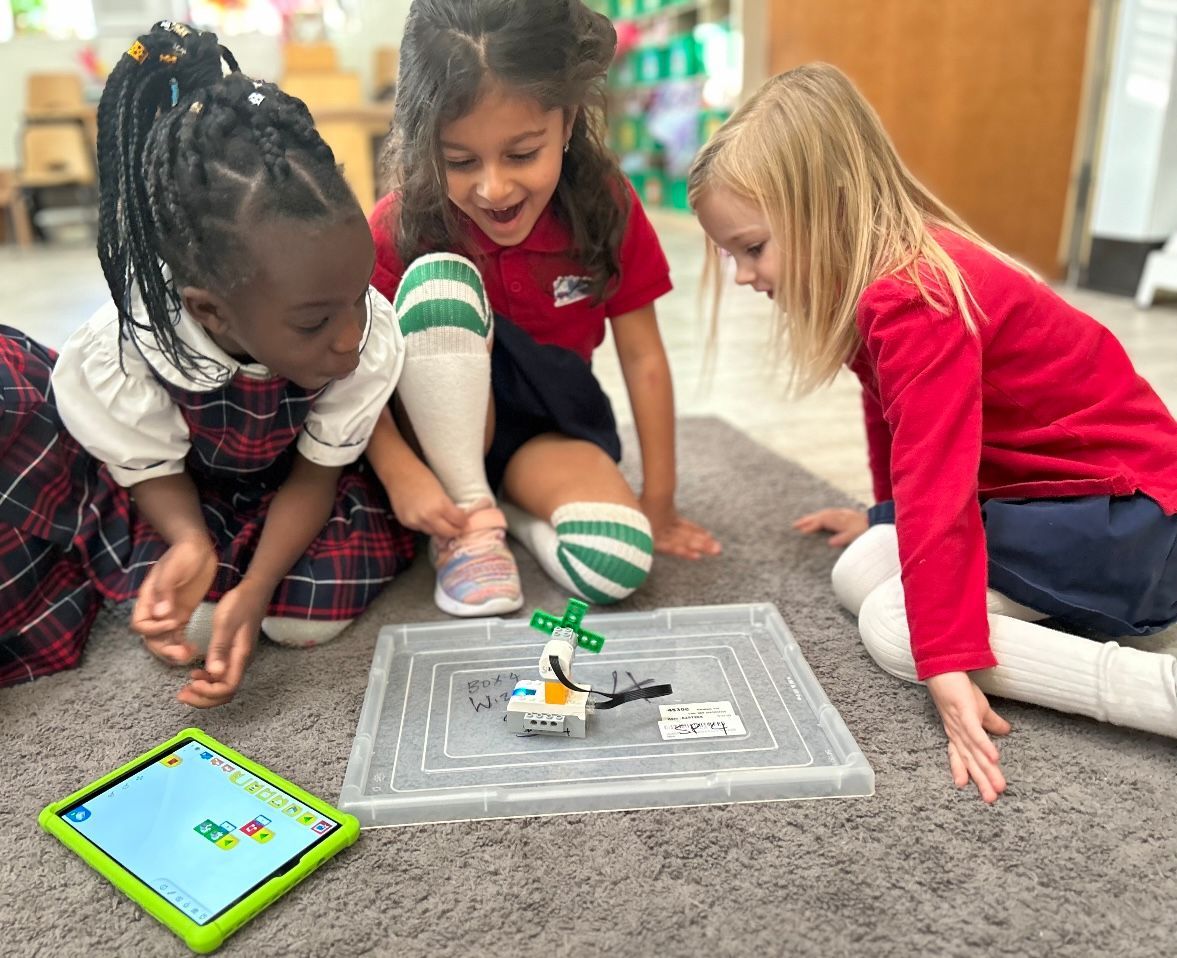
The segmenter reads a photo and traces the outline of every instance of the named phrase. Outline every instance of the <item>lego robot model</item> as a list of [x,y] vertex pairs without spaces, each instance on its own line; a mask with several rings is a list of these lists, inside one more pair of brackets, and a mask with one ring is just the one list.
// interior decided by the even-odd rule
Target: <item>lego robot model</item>
[[[548,735],[576,738],[585,738],[588,712],[610,709],[630,701],[660,697],[673,693],[669,685],[642,687],[618,694],[592,690],[591,686],[574,683],[572,679],[572,665],[577,647],[599,653],[605,641],[603,636],[583,628],[581,624],[589,606],[580,600],[570,599],[562,619],[540,609],[534,612],[530,623],[531,627],[551,635],[539,658],[538,668],[540,679],[518,681],[508,702],[506,718],[508,729],[518,735]],[[600,700],[590,702],[590,695],[598,695]]]
[[570,599],[562,619],[542,610],[535,610],[531,620],[531,627],[551,635],[539,658],[539,680],[522,680],[517,683],[508,704],[507,723],[509,730],[517,734],[544,734],[575,738],[585,738],[591,686],[574,685],[572,681],[572,663],[578,646],[598,653],[604,643],[604,637],[580,628],[588,606],[579,600]]

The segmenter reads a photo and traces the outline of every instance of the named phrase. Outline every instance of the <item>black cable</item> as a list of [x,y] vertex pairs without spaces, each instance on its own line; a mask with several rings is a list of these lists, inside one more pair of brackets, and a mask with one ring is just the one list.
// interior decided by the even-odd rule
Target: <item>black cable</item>
[[570,690],[604,696],[606,701],[592,703],[595,710],[608,710],[632,701],[652,699],[672,694],[672,687],[668,684],[637,688],[618,694],[606,693],[600,690],[587,689],[572,684],[563,671],[557,656],[553,655],[548,658],[553,673],[561,684]]

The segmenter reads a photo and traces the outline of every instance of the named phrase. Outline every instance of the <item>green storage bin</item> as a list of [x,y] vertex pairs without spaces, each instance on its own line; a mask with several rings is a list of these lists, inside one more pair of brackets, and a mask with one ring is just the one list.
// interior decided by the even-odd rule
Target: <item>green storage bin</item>
[[637,50],[632,54],[636,61],[635,74],[635,81],[642,84],[650,84],[666,78],[667,58],[667,50],[660,48],[649,47]]
[[641,151],[648,148],[649,135],[644,122],[641,117],[623,117],[615,124],[614,137],[614,142],[617,153],[622,155]]
[[665,77],[675,79],[694,77],[704,72],[701,47],[692,34],[687,34],[673,38],[670,42],[666,55]]
[[690,211],[690,206],[688,200],[688,182],[686,178],[671,178],[665,184],[665,205],[675,210]]
[[629,177],[644,207],[658,207],[665,204],[666,196],[665,181],[662,173],[654,170],[632,173]]
[[702,110],[699,119],[699,144],[703,145],[710,140],[730,115],[726,110]]
[[636,67],[637,59],[633,53],[618,60],[611,72],[611,81],[613,86],[620,88],[626,88],[634,86],[637,81]]

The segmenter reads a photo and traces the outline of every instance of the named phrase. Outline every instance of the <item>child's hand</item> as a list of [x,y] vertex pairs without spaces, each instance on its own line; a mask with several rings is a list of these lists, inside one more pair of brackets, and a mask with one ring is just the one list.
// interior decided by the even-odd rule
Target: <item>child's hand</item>
[[273,590],[264,588],[244,579],[237,587],[225,594],[217,604],[213,620],[213,634],[205,660],[205,667],[191,670],[189,683],[178,692],[178,700],[193,707],[208,708],[224,704],[231,700],[238,690],[253,652],[262,621],[266,613]]
[[640,502],[642,511],[651,523],[655,552],[691,559],[719,555],[722,550],[721,545],[708,530],[679,516],[672,502],[656,502],[643,498]]
[[206,596],[213,582],[217,569],[217,556],[208,538],[195,536],[175,542],[149,571],[140,589],[132,614],[131,628],[142,635],[149,650],[158,657],[173,664],[184,664],[196,657],[197,651],[186,642],[184,630],[195,608]]
[[867,514],[861,511],[843,508],[828,508],[801,517],[794,522],[793,528],[807,535],[826,531],[834,533],[828,540],[831,547],[838,547],[848,545],[868,530],[869,526]]
[[1000,769],[998,751],[986,733],[1005,736],[1010,730],[1010,725],[991,708],[986,697],[966,672],[948,672],[929,678],[926,684],[940,715],[949,740],[948,753],[954,784],[959,788],[966,787],[971,778],[985,802],[993,804],[1006,787],[1006,781]]
[[390,483],[386,489],[394,514],[402,526],[443,539],[451,539],[461,534],[466,522],[466,513],[451,500],[432,471],[419,461],[413,469],[401,469],[394,483]]

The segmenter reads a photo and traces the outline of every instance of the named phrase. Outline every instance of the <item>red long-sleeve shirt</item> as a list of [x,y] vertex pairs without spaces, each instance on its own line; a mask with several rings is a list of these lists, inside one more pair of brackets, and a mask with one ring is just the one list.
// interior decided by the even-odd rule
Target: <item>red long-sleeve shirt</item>
[[861,380],[875,498],[893,499],[913,653],[920,679],[945,672],[991,667],[997,663],[989,647],[986,609],[987,557],[979,502],[992,498],[1052,498],[1145,493],[1169,515],[1177,513],[1177,424],[1160,399],[1134,369],[1124,349],[1108,330],[1039,282],[954,233],[936,235],[959,269],[975,300],[979,335],[971,334],[958,311],[936,312],[910,282],[892,275],[870,285],[859,300],[856,317],[863,344],[849,365]]

